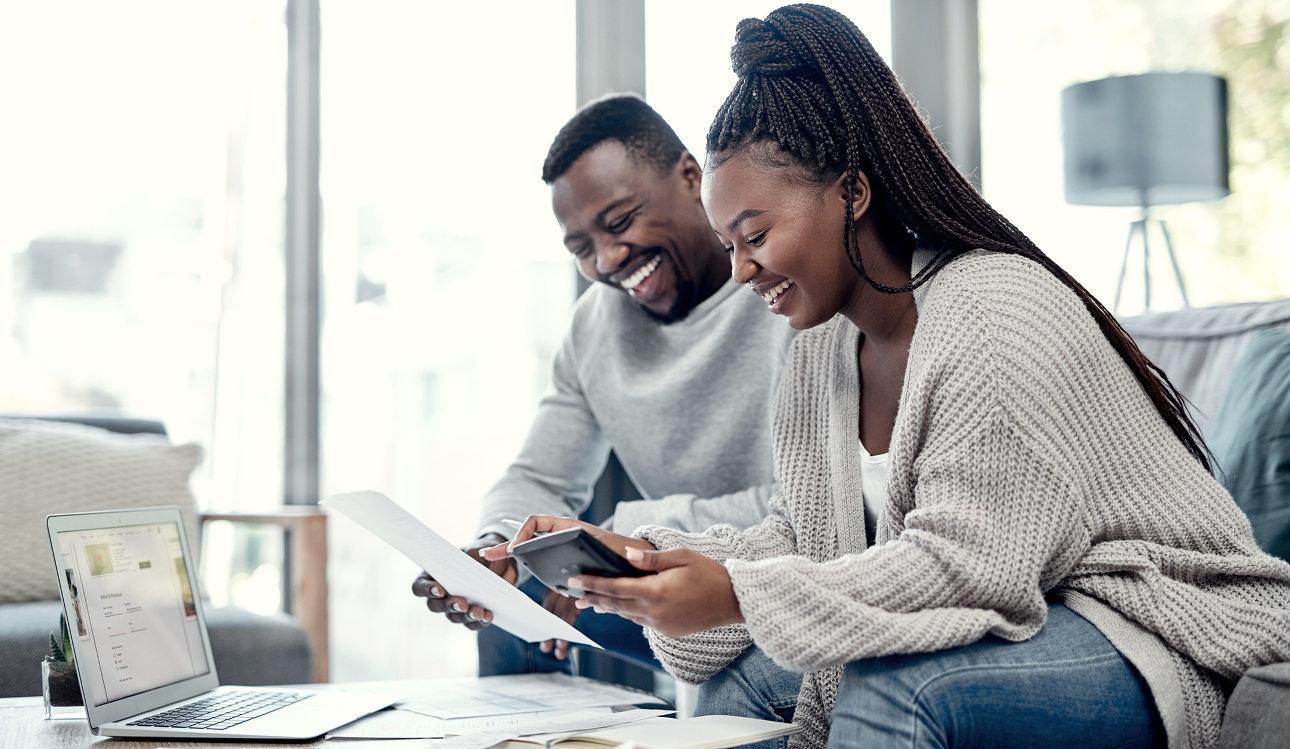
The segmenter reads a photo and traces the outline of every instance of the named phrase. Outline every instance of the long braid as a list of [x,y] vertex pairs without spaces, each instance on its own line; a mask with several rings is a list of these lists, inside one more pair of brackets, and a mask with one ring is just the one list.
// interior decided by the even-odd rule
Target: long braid
[[[923,285],[958,255],[977,248],[1020,255],[1040,264],[1076,293],[1097,322],[1104,335],[1128,365],[1178,439],[1208,471],[1211,463],[1201,434],[1188,413],[1186,400],[1164,373],[1145,356],[1108,310],[1088,291],[983,199],[947,156],[894,75],[859,29],[841,13],[821,6],[804,4],[781,7],[762,20],[747,18],[738,24],[731,59],[738,81],[719,111],[706,137],[711,169],[748,146],[768,141],[822,179],[834,180],[843,175],[848,197],[843,228],[843,247],[853,268],[871,287],[888,294],[909,292]],[[912,235],[939,250],[935,259],[899,288],[882,284],[867,274],[860,254],[852,205],[859,173],[866,173],[875,188],[871,205],[880,234],[900,249],[912,249]]]

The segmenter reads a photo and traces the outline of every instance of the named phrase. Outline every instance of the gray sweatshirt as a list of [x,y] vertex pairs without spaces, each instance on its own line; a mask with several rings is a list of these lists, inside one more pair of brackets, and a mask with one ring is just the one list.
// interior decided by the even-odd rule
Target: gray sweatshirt
[[616,507],[614,529],[626,533],[645,523],[698,532],[721,522],[744,528],[757,524],[767,514],[769,497],[775,492],[769,418],[771,402],[794,331],[753,293],[731,280],[679,322],[664,326],[649,319],[628,295],[599,283],[592,286],[577,303],[570,329],[554,359],[551,382],[518,457],[483,500],[479,532],[512,537],[514,530],[499,521],[536,513],[575,517],[589,506],[593,486],[606,465],[611,447],[645,500],[621,503]]

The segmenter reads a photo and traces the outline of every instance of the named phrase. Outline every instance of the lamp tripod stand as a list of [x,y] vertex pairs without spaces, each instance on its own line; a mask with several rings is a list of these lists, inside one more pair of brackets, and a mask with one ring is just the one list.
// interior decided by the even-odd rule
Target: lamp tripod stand
[[[1143,219],[1131,222],[1121,268],[1112,312],[1117,314],[1132,245],[1135,234],[1141,233],[1142,241],[1144,284],[1144,312],[1149,312],[1151,304],[1151,285],[1149,263],[1149,243],[1150,205],[1143,205]],[[1163,220],[1157,220],[1162,232],[1169,258],[1185,307],[1190,308],[1190,303],[1166,224]]]

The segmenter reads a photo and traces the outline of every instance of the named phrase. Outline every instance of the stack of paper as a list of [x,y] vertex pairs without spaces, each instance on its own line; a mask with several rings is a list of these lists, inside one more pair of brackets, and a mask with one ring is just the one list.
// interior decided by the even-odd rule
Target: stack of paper
[[[632,705],[669,706],[655,696],[588,679],[560,674],[528,674],[468,679],[453,679],[400,682],[397,689],[408,697],[390,710],[379,712],[332,732],[329,737],[342,738],[387,739],[436,738],[517,726],[580,711],[611,713],[610,707]],[[388,682],[347,683],[340,688],[350,691],[390,691]]]
[[549,746],[555,749],[601,749],[633,743],[638,749],[727,749],[800,732],[802,728],[791,724],[725,715],[710,715],[688,719],[649,718],[624,725],[562,737],[532,736],[510,739],[501,749],[532,749],[536,746]]

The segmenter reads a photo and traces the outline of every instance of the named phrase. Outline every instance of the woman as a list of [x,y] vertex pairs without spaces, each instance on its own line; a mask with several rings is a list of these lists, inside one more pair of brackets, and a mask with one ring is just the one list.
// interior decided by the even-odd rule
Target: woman
[[[1206,451],[1177,391],[1146,359],[1102,305],[987,204],[950,163],[888,69],[856,27],[834,10],[802,4],[740,23],[732,56],[739,80],[709,132],[704,202],[714,229],[733,254],[734,273],[800,330],[778,393],[773,425],[781,493],[765,523],[741,533],[721,526],[695,536],[646,525],[632,539],[596,532],[640,566],[660,574],[639,579],[574,578],[588,592],[578,605],[617,612],[649,627],[657,656],[680,678],[698,683],[723,670],[753,643],[782,666],[805,673],[794,720],[806,729],[789,742],[803,747],[936,746],[1214,746],[1229,686],[1250,666],[1290,659],[1290,566],[1258,551],[1245,518],[1210,473]],[[576,523],[570,520],[531,518],[515,540]]]

